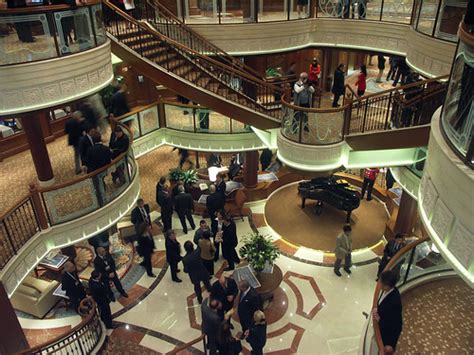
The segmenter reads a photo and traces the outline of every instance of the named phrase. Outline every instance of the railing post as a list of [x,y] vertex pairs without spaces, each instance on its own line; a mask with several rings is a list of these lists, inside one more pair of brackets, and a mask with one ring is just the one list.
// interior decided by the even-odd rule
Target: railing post
[[343,138],[350,133],[351,117],[353,101],[349,99],[347,100],[350,100],[348,106],[345,110],[344,117],[343,134]]
[[163,100],[162,102],[161,98],[157,105],[158,113],[159,124],[159,128],[163,128],[167,127],[166,116]]
[[29,185],[29,189],[31,197],[32,203],[36,216],[37,216],[39,225],[41,230],[44,230],[49,228],[48,221],[43,205],[40,193],[37,188],[36,184],[32,183]]
[[386,114],[385,121],[384,130],[386,130],[388,126],[388,121],[390,109],[392,105],[392,92],[390,92],[388,101],[388,105]]

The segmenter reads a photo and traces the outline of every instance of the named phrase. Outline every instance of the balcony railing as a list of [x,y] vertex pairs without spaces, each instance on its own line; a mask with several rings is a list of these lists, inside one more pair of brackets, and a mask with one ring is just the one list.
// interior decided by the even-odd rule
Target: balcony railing
[[16,8],[0,9],[0,66],[9,65],[61,57],[87,50],[102,45],[107,39],[102,19],[102,7],[99,0],[89,0],[86,5],[82,5],[74,8],[67,5],[36,6]]
[[[408,286],[417,279],[428,277],[435,274],[438,275],[453,270],[445,261],[435,248],[433,248],[432,243],[428,237],[424,237],[410,243],[400,250],[390,261],[383,271],[391,270],[397,272],[399,279],[396,285],[398,288]],[[384,345],[382,339],[378,323],[370,314],[366,327],[364,337],[362,352],[363,355],[377,355],[384,354]],[[382,291],[380,281],[375,288],[373,300],[372,309],[376,308]]]
[[50,354],[76,354],[85,355],[93,353],[99,346],[103,337],[104,330],[97,309],[96,304],[92,298],[89,297],[81,301],[79,311],[83,319],[79,324],[69,331],[57,337],[52,340],[21,352],[19,354],[37,355]]
[[439,80],[444,80],[449,76],[443,76],[436,78],[412,83],[381,92],[360,97],[347,85],[343,106],[335,108],[305,108],[293,105],[289,94],[285,94],[282,99],[282,120],[281,131],[283,136],[292,141],[304,144],[317,145],[335,144],[342,141],[347,134],[362,133],[404,127],[409,127],[428,124],[435,110],[443,104],[448,84]]

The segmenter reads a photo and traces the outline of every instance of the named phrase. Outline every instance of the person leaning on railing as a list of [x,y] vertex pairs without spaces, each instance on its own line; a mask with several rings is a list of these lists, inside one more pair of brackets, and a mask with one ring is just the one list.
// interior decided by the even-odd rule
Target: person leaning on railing
[[[309,83],[308,79],[308,75],[306,72],[302,72],[299,79],[294,86],[294,98],[293,96],[294,105],[302,107],[307,108],[311,107],[313,102],[313,94],[315,91],[314,87]],[[300,126],[305,130],[303,131],[309,132],[308,121],[308,116],[307,112],[298,110],[294,115],[294,121],[292,124],[293,130]]]

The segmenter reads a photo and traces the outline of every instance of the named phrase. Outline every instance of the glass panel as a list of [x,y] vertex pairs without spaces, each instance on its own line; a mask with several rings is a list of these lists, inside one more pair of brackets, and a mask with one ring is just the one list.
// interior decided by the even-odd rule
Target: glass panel
[[288,0],[256,0],[260,2],[258,8],[259,9],[258,20],[259,22],[276,21],[287,20],[288,16],[287,12]]
[[252,131],[250,125],[245,124],[239,121],[233,120],[232,121],[232,131],[233,133],[250,132]]
[[290,6],[291,10],[290,15],[290,19],[294,19],[307,18],[309,17],[310,7],[310,0],[290,0]]
[[474,52],[460,42],[452,72],[442,116],[443,128],[452,144],[456,147],[461,154],[466,155],[473,138],[474,124]]
[[439,0],[424,0],[422,1],[417,30],[420,32],[430,35],[432,35],[437,11],[438,7]]
[[[411,16],[413,7],[413,0],[384,0],[383,5],[382,21],[388,21],[392,22],[405,23],[409,24],[411,20]],[[368,11],[367,15],[368,17],[372,7],[372,2],[367,3]]]
[[154,106],[142,111],[138,112],[139,117],[141,130],[141,134],[142,136],[160,127],[159,126],[158,110],[157,106]]
[[342,141],[342,132],[344,120],[344,111],[337,111],[328,113],[300,112],[294,117],[297,121],[302,120],[303,130],[301,137],[301,143],[310,144],[320,145],[336,143]]
[[58,29],[60,50],[62,54],[67,54],[74,53],[94,47],[94,41],[89,14],[89,9],[86,7],[80,7],[76,9],[58,12],[54,14],[56,25]]
[[299,141],[299,129],[300,127],[298,122],[295,118],[296,113],[293,109],[283,106],[282,109],[282,135],[289,139],[293,141]]
[[194,132],[194,122],[193,109],[191,108],[178,106],[167,104],[165,104],[165,108],[166,126],[169,128],[177,129],[178,130]]
[[105,205],[116,198],[119,195],[130,185],[130,168],[127,157],[125,157],[120,160],[93,178],[95,186],[99,189],[100,192],[99,197],[101,205]]
[[100,45],[106,42],[106,38],[107,40],[105,29],[103,25],[103,18],[102,7],[100,4],[96,4],[91,7],[93,21],[94,25],[94,29],[96,34],[97,41],[97,45]]
[[138,113],[131,115],[121,120],[120,122],[126,125],[132,131],[134,139],[140,137],[140,130],[138,120]]
[[457,41],[457,35],[459,24],[462,20],[464,15],[466,12],[467,2],[465,1],[454,2],[450,1],[443,1],[442,7],[441,7],[436,29],[435,36],[441,38],[453,41]]
[[319,0],[318,2],[317,17],[340,17],[343,13],[347,15],[347,19],[349,16],[349,0]]
[[86,179],[72,185],[62,188],[42,193],[45,205],[51,224],[54,225],[72,220],[87,214],[99,208],[99,204],[97,199],[95,186],[92,179]]
[[52,37],[46,14],[32,14],[34,15],[0,16],[0,65],[26,62],[56,57],[57,53],[55,48],[54,37]]
[[184,0],[185,12],[185,23],[218,23],[217,0]]
[[210,111],[209,116],[209,133],[230,133],[230,119],[216,112]]
[[222,2],[221,22],[230,23],[255,22],[255,11],[254,0],[221,0]]

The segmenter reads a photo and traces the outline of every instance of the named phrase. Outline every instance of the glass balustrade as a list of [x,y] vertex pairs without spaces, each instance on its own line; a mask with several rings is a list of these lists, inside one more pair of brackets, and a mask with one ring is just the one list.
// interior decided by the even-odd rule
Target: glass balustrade
[[74,8],[64,5],[31,7],[6,9],[0,10],[0,65],[8,65],[36,61],[65,56],[87,50],[105,43],[106,35],[102,20],[102,8],[101,3],[92,3]]

